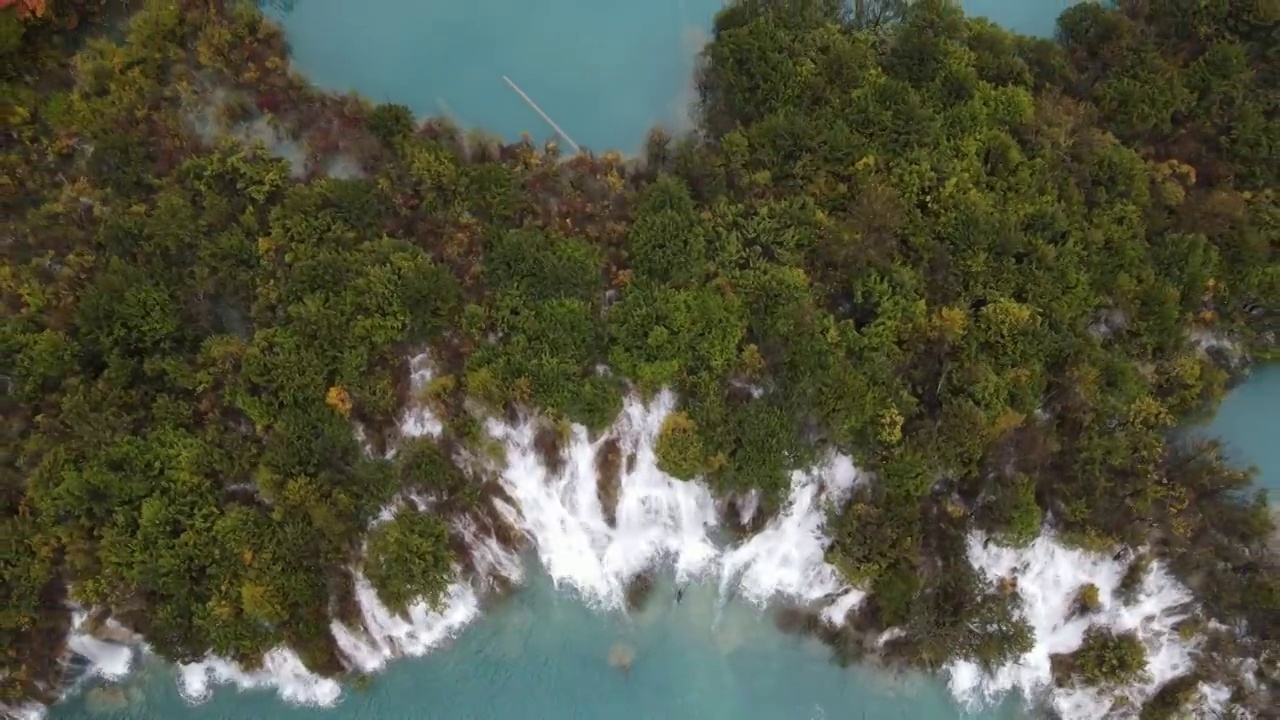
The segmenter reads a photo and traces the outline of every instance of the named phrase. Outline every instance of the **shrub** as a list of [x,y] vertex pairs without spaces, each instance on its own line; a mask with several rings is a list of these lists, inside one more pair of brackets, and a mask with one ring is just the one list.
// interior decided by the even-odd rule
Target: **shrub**
[[370,114],[367,122],[369,131],[384,144],[388,146],[394,146],[397,141],[412,134],[418,125],[411,110],[403,105],[386,103],[376,106]]
[[662,471],[679,479],[690,480],[703,473],[706,468],[706,452],[696,424],[683,412],[674,412],[665,419],[655,450],[658,460],[658,466]]
[[1101,607],[1101,601],[1098,587],[1092,583],[1087,583],[1078,590],[1072,605],[1074,614],[1087,614],[1097,612]]
[[410,510],[399,510],[392,519],[376,527],[369,535],[364,570],[383,602],[393,611],[404,612],[413,601],[422,600],[434,607],[439,605],[452,577],[453,552],[450,548],[448,528],[439,517]]
[[1108,629],[1093,627],[1086,633],[1081,647],[1069,655],[1069,663],[1065,674],[1093,687],[1104,687],[1128,684],[1140,680],[1146,672],[1147,657],[1145,648],[1135,633],[1131,632],[1116,634]]

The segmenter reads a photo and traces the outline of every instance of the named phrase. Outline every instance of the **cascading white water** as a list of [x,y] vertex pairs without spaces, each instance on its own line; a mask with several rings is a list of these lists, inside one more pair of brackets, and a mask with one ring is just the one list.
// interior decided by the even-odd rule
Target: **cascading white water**
[[9,718],[13,720],[40,720],[45,717],[46,711],[44,707],[34,703],[30,703],[19,706],[12,707],[4,703],[0,703],[0,717]]
[[357,578],[356,592],[362,616],[363,633],[356,633],[343,624],[335,621],[331,626],[340,651],[361,671],[370,672],[380,669],[393,657],[422,655],[450,637],[476,617],[479,611],[479,601],[474,591],[468,586],[455,584],[450,587],[443,602],[443,611],[434,611],[421,602],[412,606],[405,617],[390,612],[380,601],[368,580],[361,576]]
[[[672,392],[661,392],[647,404],[636,397],[628,397],[617,423],[599,438],[590,441],[584,428],[575,427],[564,448],[564,468],[553,476],[534,445],[538,425],[533,418],[517,424],[490,421],[489,432],[503,442],[507,451],[502,483],[519,507],[510,519],[533,537],[540,560],[553,580],[576,589],[586,601],[608,608],[622,608],[627,582],[659,563],[670,563],[679,581],[717,579],[725,597],[734,592],[760,605],[778,596],[805,603],[829,600],[824,617],[840,620],[864,595],[846,584],[823,558],[829,541],[823,533],[826,502],[843,498],[856,482],[859,473],[847,457],[833,456],[812,471],[793,473],[788,505],[757,534],[731,549],[718,546],[710,537],[720,521],[711,492],[701,483],[680,481],[658,470],[655,446],[662,424],[677,402]],[[627,460],[621,474],[613,527],[607,521],[599,499],[596,457],[608,440],[616,440]],[[754,511],[754,502],[747,502],[744,519]]]
[[[1181,638],[1175,625],[1192,611],[1191,593],[1158,563],[1151,564],[1132,602],[1126,602],[1118,591],[1127,566],[1109,557],[1062,546],[1046,533],[1024,550],[1001,547],[976,534],[969,538],[968,555],[973,566],[992,580],[1013,578],[1023,602],[1022,615],[1033,631],[1035,643],[1030,651],[988,674],[970,661],[955,661],[949,667],[950,688],[957,698],[972,707],[988,704],[1016,689],[1030,699],[1045,693],[1060,716],[1067,719],[1104,717],[1118,697],[1124,696],[1137,708],[1164,683],[1192,670],[1197,641]],[[1121,633],[1134,631],[1147,650],[1147,677],[1135,685],[1108,693],[1081,687],[1056,688],[1052,686],[1051,655],[1077,651],[1091,625]],[[1075,597],[1088,582],[1097,586],[1101,609],[1084,615],[1074,613]]]
[[[535,421],[512,424],[492,421],[488,428],[507,448],[507,466],[501,480],[520,508],[512,520],[530,534],[548,574],[602,607],[621,607],[627,581],[657,562],[670,560],[679,578],[717,579],[723,595],[735,594],[759,604],[778,597],[806,603],[823,602],[822,618],[838,625],[864,597],[863,591],[848,586],[824,557],[829,540],[824,534],[825,502],[842,500],[861,478],[850,459],[836,455],[810,471],[793,473],[788,504],[760,532],[735,547],[718,548],[709,537],[718,522],[714,501],[705,486],[673,479],[657,469],[654,446],[663,421],[676,403],[671,393],[662,393],[648,404],[629,397],[618,423],[604,436],[591,442],[583,428],[575,428],[564,449],[565,466],[558,475],[548,471],[534,445]],[[1030,652],[989,674],[970,662],[954,662],[949,668],[950,686],[957,699],[974,708],[994,703],[1015,689],[1030,699],[1048,691],[1054,708],[1066,719],[1100,717],[1120,694],[1140,704],[1165,682],[1191,671],[1196,644],[1180,637],[1174,625],[1190,613],[1191,593],[1157,564],[1150,569],[1132,603],[1126,603],[1117,593],[1126,566],[1112,558],[1065,547],[1046,534],[1024,550],[1002,548],[974,535],[969,542],[969,560],[992,581],[1014,576],[1036,642]],[[1089,624],[1138,633],[1148,651],[1148,674],[1142,683],[1110,695],[1078,688],[1054,689],[1049,657],[1078,649]],[[626,453],[635,457],[620,479],[616,529],[606,522],[598,497],[594,457],[609,436],[618,437]],[[1103,608],[1087,618],[1072,618],[1072,601],[1080,587],[1089,581],[1098,586]],[[1222,702],[1220,689],[1202,688],[1206,702]]]
[[[86,662],[85,677],[99,677],[107,679],[120,679],[129,674],[133,668],[135,657],[135,650],[127,644],[108,641],[95,636],[73,630],[68,639],[68,648]],[[72,627],[78,629],[85,623],[88,613],[77,611],[72,615]]]
[[[838,626],[865,595],[847,584],[823,558],[829,541],[824,532],[827,503],[841,501],[862,478],[848,457],[832,456],[810,471],[792,473],[789,500],[759,533],[735,545],[722,548],[713,539],[719,520],[715,502],[705,484],[675,480],[658,469],[654,449],[663,421],[677,403],[673,394],[664,391],[648,402],[629,396],[617,421],[604,435],[592,440],[584,428],[574,426],[563,442],[563,467],[556,473],[547,468],[535,443],[539,420],[531,416],[515,423],[489,420],[486,430],[506,448],[498,479],[514,504],[496,501],[499,511],[529,536],[539,559],[552,579],[601,609],[622,609],[630,580],[662,563],[672,568],[680,581],[716,581],[723,596],[736,595],[760,605],[779,597],[816,607],[826,621]],[[961,702],[977,708],[1015,690],[1034,698],[1046,693],[1063,718],[1094,718],[1104,714],[1110,700],[1088,689],[1053,689],[1049,655],[1076,650],[1090,623],[1138,633],[1149,651],[1149,677],[1124,693],[1138,702],[1148,697],[1160,684],[1190,669],[1196,644],[1181,639],[1173,626],[1186,614],[1190,594],[1157,565],[1150,570],[1134,602],[1126,604],[1117,592],[1124,567],[1109,558],[1066,548],[1047,535],[1023,550],[1001,548],[972,536],[967,550],[972,563],[992,580],[1013,576],[1024,601],[1023,614],[1035,634],[1033,650],[989,674],[969,662],[953,662],[948,669],[950,689]],[[477,577],[451,586],[439,611],[418,603],[402,617],[386,609],[367,580],[357,572],[356,593],[362,627],[353,629],[335,621],[332,627],[339,649],[354,670],[375,671],[399,655],[421,655],[447,641],[479,615],[484,576],[520,582],[523,571],[519,558],[467,518],[454,527],[468,541]],[[268,655],[261,670],[247,673],[219,657],[180,667],[180,683],[187,698],[201,700],[217,682],[246,687],[274,686],[287,701],[319,705],[336,703],[342,691],[336,682],[308,673],[295,653],[281,647]],[[596,457],[610,437],[618,442],[623,458],[612,526],[599,499]],[[97,673],[111,676],[128,670],[131,653],[105,649],[73,633],[73,649],[90,658]],[[439,436],[443,426],[425,407],[415,406],[404,417],[400,429],[405,437]],[[1072,618],[1071,600],[1086,581],[1098,586],[1103,608],[1087,618]],[[430,359],[421,355],[411,362],[415,394],[431,380]],[[1226,700],[1221,687],[1204,687],[1205,704],[1221,706]],[[748,516],[755,508],[749,498],[738,510]],[[398,501],[422,505],[430,501],[405,497]]]
[[760,604],[779,596],[802,602],[812,602],[839,595],[822,612],[829,623],[838,624],[865,594],[847,584],[832,565],[825,562],[825,554],[829,541],[824,532],[827,505],[844,499],[859,480],[859,472],[846,456],[832,455],[821,465],[809,471],[792,473],[790,497],[785,509],[762,530],[737,547],[727,551],[722,559],[720,586],[722,594],[727,595],[736,583],[741,596]]
[[607,438],[590,441],[584,428],[574,427],[564,450],[565,466],[558,475],[551,475],[534,445],[537,423],[533,418],[515,426],[490,420],[488,431],[506,446],[506,467],[500,481],[519,507],[510,519],[532,536],[540,559],[554,581],[574,587],[586,601],[613,608],[622,608],[627,582],[660,559],[670,559],[680,580],[698,577],[709,571],[719,552],[707,534],[717,523],[714,499],[704,486],[676,480],[658,471],[653,448],[663,420],[675,404],[672,394],[663,393],[649,406],[630,399],[609,434],[617,438],[631,468],[623,468],[616,511],[616,527],[609,526],[599,500],[595,463],[597,454]]
[[[404,615],[395,614],[383,604],[369,580],[356,568],[355,574],[355,593],[361,619],[361,628],[353,629],[336,620],[331,623],[331,629],[339,649],[353,668],[366,672],[378,670],[394,657],[423,655],[454,636],[480,614],[480,598],[473,584],[461,581],[453,583],[447,590],[439,608],[432,608],[422,602],[412,604]],[[478,579],[501,577],[518,583],[523,578],[523,569],[517,556],[480,530],[472,519],[464,517],[455,521],[454,529],[466,540]],[[414,403],[405,412],[398,426],[402,438],[441,437],[444,425],[425,404]],[[410,393],[419,398],[433,378],[430,356],[423,354],[410,359]],[[407,502],[422,511],[431,507],[431,499],[411,495],[399,499],[382,512],[374,524],[389,520],[398,506]],[[395,455],[393,447],[387,457]]]

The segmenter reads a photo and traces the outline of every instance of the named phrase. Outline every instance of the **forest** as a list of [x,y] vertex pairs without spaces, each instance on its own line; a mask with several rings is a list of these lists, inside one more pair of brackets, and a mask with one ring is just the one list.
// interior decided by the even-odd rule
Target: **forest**
[[[1274,359],[1280,294],[1280,54],[1278,4],[1240,0],[1123,0],[1113,9],[1083,2],[1063,13],[1055,40],[1017,36],[940,0],[845,4],[839,0],[740,0],[719,13],[698,74],[697,131],[680,137],[655,128],[638,158],[503,140],[393,105],[322,93],[289,68],[285,38],[252,4],[220,0],[145,0],[124,11],[100,0],[23,0],[0,7],[2,269],[0,527],[0,702],[51,701],[59,692],[72,605],[139,631],[162,657],[183,662],[212,652],[254,666],[268,649],[287,643],[318,673],[346,672],[328,626],[350,608],[354,568],[368,576],[390,607],[440,598],[466,554],[452,518],[484,513],[494,485],[456,460],[483,442],[483,418],[526,409],[598,432],[610,425],[626,394],[672,389],[680,400],[657,445],[662,469],[731,499],[758,490],[766,516],[786,499],[788,474],[837,449],[877,478],[831,514],[829,560],[871,596],[850,624],[860,632],[905,629],[884,651],[896,661],[931,669],[958,655],[995,666],[1025,650],[1030,638],[1009,594],[984,582],[965,559],[965,538],[976,530],[1010,546],[1030,543],[1047,524],[1064,541],[1109,554],[1132,548],[1134,574],[1159,559],[1195,592],[1208,651],[1194,673],[1160,690],[1142,717],[1171,717],[1199,677],[1230,682],[1237,707],[1265,709],[1280,680],[1280,586],[1270,510],[1215,442],[1188,440],[1177,428],[1208,411],[1250,360]],[[1064,681],[1105,685],[1141,674],[1143,648],[1130,637],[1094,634],[1062,666]],[[408,404],[429,402],[446,426],[440,441],[399,438],[398,419]],[[423,394],[411,392],[409,359],[429,351],[439,373]],[[430,511],[403,510],[369,530],[380,511],[409,491],[434,498]],[[839,652],[854,653],[855,637],[829,637]]]

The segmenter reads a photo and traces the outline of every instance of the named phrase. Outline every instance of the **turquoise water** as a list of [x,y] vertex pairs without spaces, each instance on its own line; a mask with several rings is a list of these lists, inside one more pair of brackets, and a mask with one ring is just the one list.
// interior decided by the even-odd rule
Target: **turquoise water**
[[[554,589],[546,576],[538,573],[525,588],[467,628],[451,645],[422,658],[400,660],[375,677],[367,690],[350,691],[338,707],[327,710],[286,706],[269,692],[216,692],[208,703],[190,707],[178,695],[171,670],[156,664],[111,693],[132,699],[130,706],[107,708],[113,698],[98,689],[53,708],[52,720],[228,720],[235,718],[298,720],[807,720],[814,718],[945,720],[962,717],[939,682],[920,676],[892,676],[865,669],[842,669],[829,662],[829,651],[818,642],[783,634],[755,607],[733,603],[718,611],[713,587],[689,587],[677,605],[670,583],[658,586],[645,610],[634,617],[593,612],[576,599]],[[610,655],[625,648],[633,658],[629,673],[610,665]],[[977,717],[987,720],[1011,720],[1020,716],[1013,706]]]
[[533,3],[508,0],[365,0],[298,0],[289,10],[272,12],[285,27],[296,66],[324,88],[345,91],[354,89],[376,101],[402,102],[423,115],[448,115],[467,127],[479,126],[513,140],[526,131],[539,140],[552,136],[552,130],[502,79],[508,76],[579,144],[598,150],[636,151],[655,122],[677,129],[687,128],[694,54],[702,45],[721,0],[541,0]]
[[968,15],[986,17],[1006,28],[1023,34],[1049,38],[1054,35],[1057,17],[1066,9],[1077,2],[1077,0],[1028,0],[1021,2],[1014,0],[962,0],[961,4]]
[[1255,368],[1249,379],[1228,393],[1214,418],[1207,426],[1207,432],[1224,439],[1229,456],[1240,464],[1256,466],[1259,472],[1257,480],[1260,486],[1267,489],[1273,505],[1280,501],[1280,397],[1280,364],[1271,364]]
[[[268,12],[285,26],[295,65],[320,86],[338,91],[356,90],[374,100],[404,103],[421,115],[447,115],[463,126],[484,128],[514,140],[526,131],[539,140],[553,137],[553,130],[502,79],[508,76],[579,145],[600,151],[614,149],[629,153],[639,150],[649,129],[659,123],[677,131],[690,128],[690,106],[695,97],[691,80],[695,55],[704,43],[721,0],[541,0],[532,3],[507,0],[296,0]],[[1072,0],[963,0],[964,8],[1020,32],[1051,36],[1057,16]]]

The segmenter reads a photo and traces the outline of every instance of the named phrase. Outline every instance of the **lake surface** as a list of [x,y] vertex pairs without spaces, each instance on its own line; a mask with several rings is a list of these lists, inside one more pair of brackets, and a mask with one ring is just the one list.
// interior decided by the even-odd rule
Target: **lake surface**
[[1258,470],[1257,484],[1268,490],[1271,504],[1280,503],[1280,364],[1270,364],[1254,368],[1248,380],[1231,390],[1223,400],[1217,413],[1207,426],[1207,432],[1223,439],[1230,457],[1239,464],[1255,466]]
[[[269,3],[269,13],[285,27],[296,66],[321,87],[338,91],[356,90],[375,101],[403,102],[420,115],[447,115],[466,127],[481,127],[513,140],[526,131],[539,141],[555,134],[548,124],[503,80],[508,77],[579,145],[597,150],[638,151],[649,129],[659,123],[679,132],[691,127],[690,108],[695,96],[692,79],[695,55],[706,41],[721,0],[545,0],[518,2],[509,0],[293,0]],[[970,14],[985,16],[1015,31],[1051,36],[1056,18],[1073,0],[963,0]]]
[[539,140],[552,136],[552,129],[502,79],[508,76],[579,144],[599,150],[636,151],[652,126],[661,122],[677,130],[690,127],[688,108],[693,96],[693,57],[703,44],[721,0],[540,0],[536,2],[504,0],[372,0],[363,3],[340,0],[298,0],[282,10],[269,11],[285,26],[296,65],[319,85],[332,90],[357,90],[374,100],[402,102],[421,115],[448,115],[467,127],[481,127],[513,140],[526,131]]
[[[783,634],[755,607],[733,602],[718,610],[715,587],[689,587],[677,605],[671,583],[659,584],[645,610],[634,617],[593,612],[575,598],[555,589],[547,576],[537,573],[524,588],[466,629],[453,643],[424,657],[397,661],[375,677],[366,690],[350,690],[336,709],[290,707],[269,691],[218,691],[208,702],[191,707],[178,694],[172,670],[156,663],[108,693],[92,690],[54,708],[52,720],[225,720],[250,717],[265,720],[626,720],[806,720],[818,718],[941,720],[964,717],[1007,720],[1019,717],[1014,707],[979,716],[963,716],[951,703],[943,685],[920,676],[892,677],[864,669],[842,669],[829,662],[829,651],[819,643]],[[623,654],[631,656],[631,671],[615,666]],[[113,707],[122,697],[132,702],[124,707]]]
[[1064,10],[1082,0],[1028,0],[1021,2],[1014,0],[961,0],[961,4],[968,15],[985,17],[1009,29],[1023,34],[1044,37],[1052,37],[1055,32],[1057,18]]

